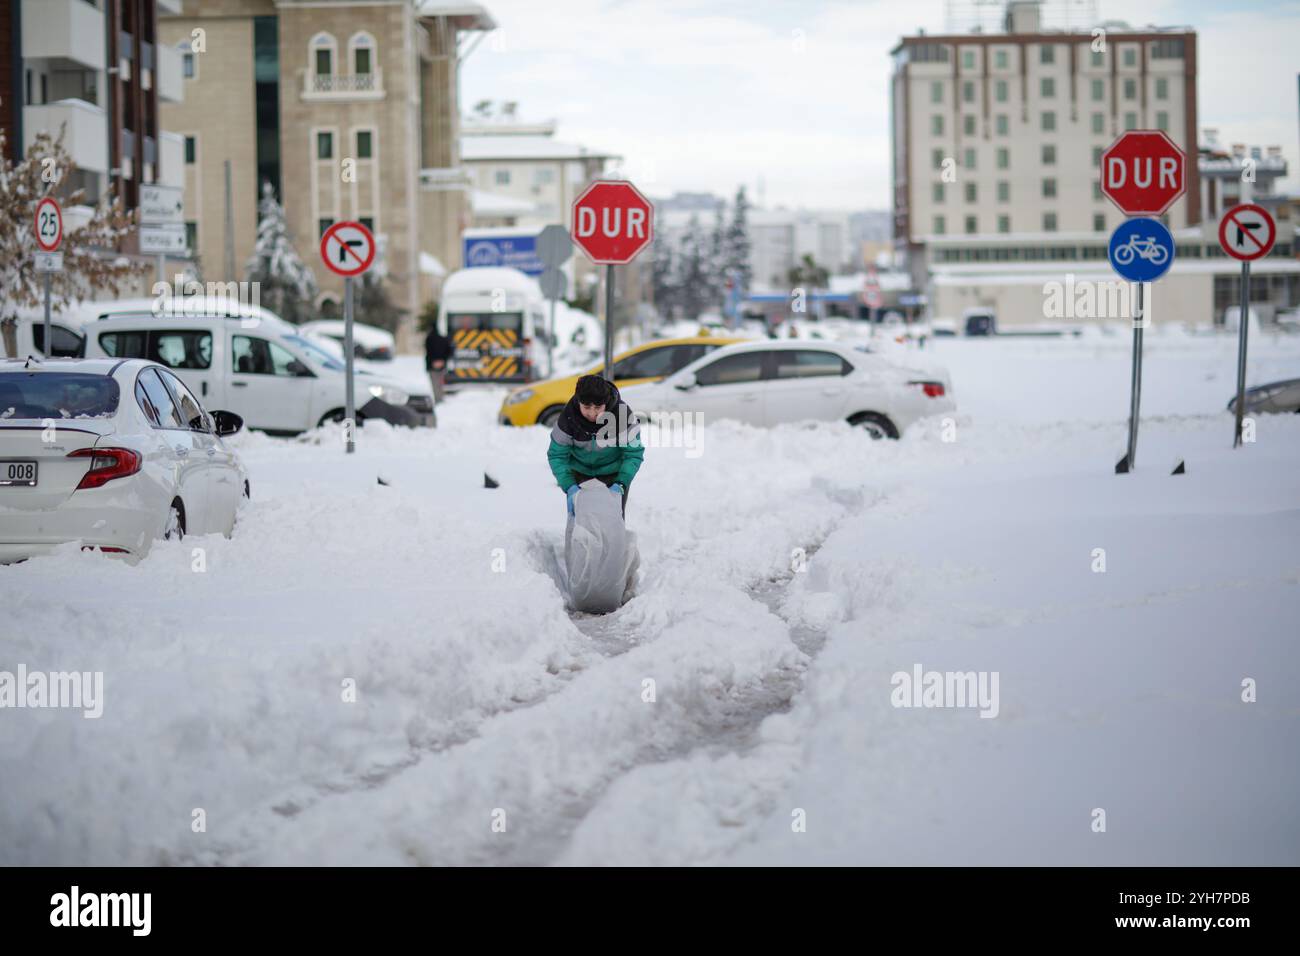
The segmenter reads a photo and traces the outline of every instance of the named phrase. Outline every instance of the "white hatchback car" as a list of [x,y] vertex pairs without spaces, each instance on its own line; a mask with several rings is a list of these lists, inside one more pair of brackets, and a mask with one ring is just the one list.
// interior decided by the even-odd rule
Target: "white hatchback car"
[[221,438],[242,428],[242,420],[231,412],[206,413],[195,396],[169,369],[144,359],[57,359],[46,361],[0,360],[0,564],[43,554],[66,542],[140,558],[156,539],[217,532],[230,536],[241,499],[248,495],[248,481],[242,462]]
[[862,428],[874,438],[895,438],[920,418],[954,410],[951,383],[946,370],[925,371],[898,366],[863,348],[827,341],[762,340],[721,347],[658,383],[631,385],[622,390],[623,397],[638,416],[650,417],[659,412],[702,413],[706,420],[729,419],[762,426],[809,421],[846,421]]

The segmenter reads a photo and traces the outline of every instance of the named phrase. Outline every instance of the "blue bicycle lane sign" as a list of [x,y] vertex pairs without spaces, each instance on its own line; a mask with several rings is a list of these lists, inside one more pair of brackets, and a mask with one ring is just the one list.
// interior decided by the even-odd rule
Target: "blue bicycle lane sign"
[[1148,218],[1131,218],[1122,223],[1112,234],[1109,244],[1108,254],[1111,267],[1123,278],[1132,282],[1152,282],[1164,275],[1173,263],[1175,252],[1174,241],[1171,233],[1159,220]]

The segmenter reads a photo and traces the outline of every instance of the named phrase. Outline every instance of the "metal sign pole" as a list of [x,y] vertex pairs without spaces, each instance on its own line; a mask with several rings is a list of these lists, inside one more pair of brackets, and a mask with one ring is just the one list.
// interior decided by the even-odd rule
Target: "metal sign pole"
[[1239,447],[1242,442],[1248,332],[1250,269],[1250,260],[1242,260],[1239,324],[1239,342],[1237,376],[1237,394],[1235,410],[1235,430],[1233,448]]
[[344,278],[344,337],[346,389],[345,412],[345,421],[344,425],[347,430],[346,453],[351,454],[355,452],[355,419],[353,320],[353,280],[350,275]]
[[604,360],[603,377],[609,381],[613,381],[612,372],[613,342],[615,329],[614,320],[615,282],[614,264],[606,267],[606,290]]
[[1143,328],[1146,323],[1144,300],[1144,291],[1145,283],[1139,282],[1137,290],[1133,346],[1131,389],[1131,401],[1127,455],[1127,467],[1130,472],[1135,468],[1141,385],[1143,341]]
[[555,337],[555,322],[556,300],[553,296],[550,300],[550,313],[547,340],[547,374],[548,378],[554,376],[554,360],[553,356]]
[[[52,274],[47,272],[45,275],[45,337],[41,340],[44,344],[42,351],[45,351],[45,358],[50,358],[56,352],[53,348],[53,340],[49,331],[49,281],[52,277]],[[1238,432],[1243,431],[1238,424]],[[1240,424],[1240,415],[1238,419]]]

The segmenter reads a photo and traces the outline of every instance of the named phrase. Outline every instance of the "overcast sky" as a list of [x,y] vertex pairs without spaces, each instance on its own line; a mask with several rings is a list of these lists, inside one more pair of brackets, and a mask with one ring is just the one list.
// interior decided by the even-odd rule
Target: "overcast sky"
[[[655,197],[683,190],[730,195],[742,181],[756,195],[761,183],[765,204],[840,209],[888,208],[890,184],[888,108],[889,52],[901,35],[944,29],[944,0],[482,0],[500,25],[462,65],[462,110],[482,99],[517,101],[523,118],[558,120],[558,138],[621,153],[629,178]],[[1300,190],[1300,2],[1293,0],[1098,0],[1103,18],[1123,19],[1132,25],[1191,25],[1199,32],[1199,125],[1219,128],[1222,141],[1282,146],[1291,172],[1285,186]]]

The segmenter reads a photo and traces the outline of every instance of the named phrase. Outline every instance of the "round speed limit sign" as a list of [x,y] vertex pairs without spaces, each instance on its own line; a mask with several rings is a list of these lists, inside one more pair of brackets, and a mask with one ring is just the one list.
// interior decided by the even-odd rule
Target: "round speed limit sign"
[[36,207],[34,223],[35,238],[42,251],[54,252],[60,244],[63,236],[63,223],[60,206],[56,200],[47,197],[40,200]]

